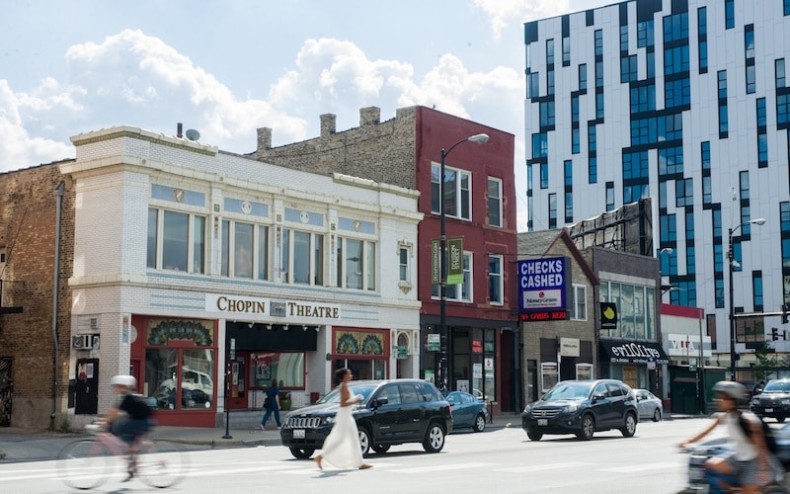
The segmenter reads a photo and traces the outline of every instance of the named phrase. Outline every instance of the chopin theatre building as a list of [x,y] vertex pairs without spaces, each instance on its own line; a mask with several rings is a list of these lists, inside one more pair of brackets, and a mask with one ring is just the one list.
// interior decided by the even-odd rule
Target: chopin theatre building
[[74,267],[69,283],[72,290],[72,347],[69,375],[78,390],[95,389],[95,396],[76,397],[75,416],[106,412],[113,400],[108,380],[118,372],[137,376],[140,392],[158,405],[160,424],[214,427],[225,409],[259,409],[263,404],[263,390],[276,380],[282,390],[290,393],[293,407],[303,405],[329,391],[334,368],[349,366],[359,378],[417,377],[419,372],[419,306],[415,290],[403,290],[400,275],[404,270],[416,280],[417,194],[410,190],[338,174],[316,175],[254,161],[201,144],[128,127],[120,127],[74,136],[77,160],[60,165],[62,173],[72,175],[76,185]]

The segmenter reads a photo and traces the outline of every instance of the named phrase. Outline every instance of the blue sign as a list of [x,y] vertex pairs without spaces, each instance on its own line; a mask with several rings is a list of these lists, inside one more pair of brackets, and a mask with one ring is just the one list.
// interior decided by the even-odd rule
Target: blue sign
[[569,259],[564,257],[544,258],[518,261],[520,310],[527,313],[534,312],[543,312],[553,310],[566,310],[566,290],[571,280]]

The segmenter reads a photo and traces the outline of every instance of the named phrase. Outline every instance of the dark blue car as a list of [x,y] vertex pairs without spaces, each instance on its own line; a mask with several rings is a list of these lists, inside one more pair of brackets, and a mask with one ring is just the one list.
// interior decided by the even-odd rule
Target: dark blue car
[[471,394],[463,391],[452,391],[445,396],[447,400],[450,404],[454,430],[470,428],[475,432],[483,432],[489,420],[489,413],[484,401],[476,398]]

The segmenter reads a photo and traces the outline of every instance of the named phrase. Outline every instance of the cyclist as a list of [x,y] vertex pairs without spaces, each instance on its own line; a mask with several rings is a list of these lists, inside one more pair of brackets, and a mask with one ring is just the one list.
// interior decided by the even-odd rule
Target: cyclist
[[[726,426],[729,439],[733,447],[731,451],[723,456],[710,458],[704,463],[711,487],[711,492],[724,492],[728,485],[734,483],[740,486],[742,494],[756,494],[760,492],[760,487],[769,483],[782,473],[781,467],[768,449],[759,418],[750,412],[741,412],[737,406],[746,399],[746,390],[742,384],[731,381],[720,381],[714,385],[713,389],[718,407],[720,412],[715,414],[711,423],[707,428],[692,438],[679,444],[682,449],[698,441],[714,430],[719,425]],[[747,434],[741,420],[748,426],[749,434]]]
[[110,380],[114,391],[118,396],[116,402],[107,415],[106,420],[109,431],[124,441],[129,446],[130,459],[127,481],[134,477],[135,471],[134,457],[136,450],[137,439],[147,433],[150,427],[151,410],[147,403],[135,393],[137,386],[136,379],[130,375],[116,375]]

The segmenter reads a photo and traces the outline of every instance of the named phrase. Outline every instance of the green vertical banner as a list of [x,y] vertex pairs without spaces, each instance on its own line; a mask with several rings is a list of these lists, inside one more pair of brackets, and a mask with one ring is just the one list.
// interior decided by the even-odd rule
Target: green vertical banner
[[456,285],[462,283],[464,279],[463,264],[463,238],[453,238],[448,240],[448,251],[447,256],[448,266],[447,285]]
[[440,246],[440,240],[433,240],[431,243],[431,276],[432,284],[437,285],[441,283]]

